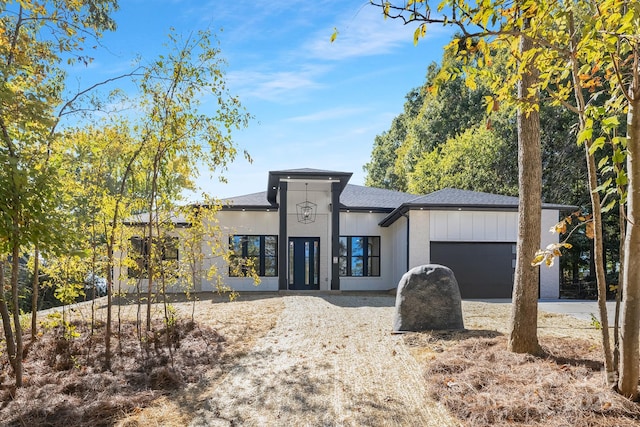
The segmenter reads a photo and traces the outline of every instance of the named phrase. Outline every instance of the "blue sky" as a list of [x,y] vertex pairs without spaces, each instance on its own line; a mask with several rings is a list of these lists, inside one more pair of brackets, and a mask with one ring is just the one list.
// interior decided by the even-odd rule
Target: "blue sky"
[[[114,15],[119,27],[116,32],[105,34],[102,43],[109,50],[100,52],[91,68],[112,75],[123,72],[136,54],[151,61],[161,51],[171,27],[184,34],[208,28],[216,33],[227,65],[226,77],[231,93],[238,96],[248,112],[254,116],[248,128],[235,133],[234,139],[240,148],[248,151],[253,159],[252,165],[239,156],[225,174],[229,183],[223,184],[204,170],[198,182],[202,191],[221,198],[266,190],[268,171],[306,167],[353,172],[351,183],[363,185],[365,174],[362,168],[369,160],[375,136],[390,127],[391,120],[402,111],[405,96],[409,90],[422,84],[429,64],[440,60],[443,48],[452,34],[450,29],[432,27],[416,47],[413,43],[414,26],[403,26],[401,22],[383,19],[380,9],[370,6],[368,0],[272,0],[268,1],[242,0],[120,0],[120,10]],[[339,32],[337,41],[329,43],[334,26]]]

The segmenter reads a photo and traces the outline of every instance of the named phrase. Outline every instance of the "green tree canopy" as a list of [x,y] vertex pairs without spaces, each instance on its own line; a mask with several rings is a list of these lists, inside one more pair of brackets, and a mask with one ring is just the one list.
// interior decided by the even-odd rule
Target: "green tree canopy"
[[512,176],[504,175],[500,169],[501,153],[508,150],[507,144],[492,131],[481,126],[467,129],[420,157],[413,172],[409,173],[409,191],[418,194],[424,194],[448,187],[461,189],[513,195],[517,195],[517,183]]

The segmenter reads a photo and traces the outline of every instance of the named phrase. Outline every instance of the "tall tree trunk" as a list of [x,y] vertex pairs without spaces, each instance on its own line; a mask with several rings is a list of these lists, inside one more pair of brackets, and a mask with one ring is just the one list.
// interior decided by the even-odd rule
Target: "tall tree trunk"
[[615,295],[615,306],[614,329],[613,365],[617,370],[619,366],[620,348],[619,338],[620,324],[620,316],[621,300],[624,277],[625,274],[623,261],[625,256],[625,248],[624,250],[626,235],[626,219],[624,210],[624,206],[620,201],[619,208],[619,261],[618,284]]
[[[158,249],[153,240],[154,210],[158,188],[158,180],[161,155],[161,148],[158,148],[154,158],[150,197],[149,202],[149,224],[148,263],[148,279],[147,302],[147,309],[146,330],[151,332],[151,316],[152,318],[151,308],[153,292],[153,286],[155,270],[156,253]],[[158,217],[155,221],[159,221]]]
[[628,176],[627,199],[627,228],[624,249],[624,268],[621,331],[620,337],[621,345],[621,356],[620,376],[618,384],[619,392],[623,395],[635,401],[638,397],[638,386],[640,357],[639,352],[640,318],[640,184],[640,85],[638,67],[638,56],[634,62],[634,80],[629,91],[630,99],[627,117],[627,172]]
[[[518,233],[517,252],[508,347],[511,352],[522,353],[539,354],[541,350],[537,337],[537,323],[539,276],[539,267],[530,265],[541,242],[541,209],[542,173],[539,111],[530,107],[525,112],[521,106],[517,114],[519,182]],[[538,80],[538,71],[533,65],[525,72],[518,85],[518,97],[521,102],[537,103],[537,95],[532,98],[529,90]],[[534,47],[531,40],[521,36],[520,41],[520,52],[522,55]]]
[[37,318],[38,308],[39,286],[39,245],[36,243],[34,253],[34,275],[32,288],[32,297],[31,320],[31,341],[34,342],[37,337]]
[[[592,145],[590,140],[585,142],[585,152],[592,209],[592,217],[594,228],[594,235],[592,243],[592,264],[596,270],[591,272],[595,274],[597,289],[597,296],[599,313],[604,357],[604,361],[607,384],[611,387],[615,385],[616,379],[615,367],[613,361],[609,331],[609,323],[606,303],[607,289],[603,246],[602,217],[601,201],[600,196],[596,188],[598,187],[597,176],[597,169],[594,157],[589,152]],[[581,129],[584,128],[583,118],[581,118]]]
[[[114,235],[115,232],[112,228],[110,239],[107,245],[107,266],[106,270],[107,282],[107,310],[106,317],[105,340],[105,369],[110,369],[111,365],[112,352],[111,349],[112,325],[112,304],[113,282],[113,275],[114,257],[113,253],[114,241]],[[116,213],[114,217],[118,214]]]
[[[152,189],[151,200],[149,207],[149,224],[148,249],[146,256],[147,258],[147,281],[148,279],[147,293],[146,332],[151,331],[151,318],[152,316],[151,309],[153,293],[153,284],[154,280],[153,276],[155,273],[154,267],[155,253],[156,248],[153,242],[153,202],[155,198],[155,193]],[[155,185],[155,178],[153,185]]]
[[93,296],[92,294],[91,313],[91,324],[90,335],[93,336],[95,332],[95,321],[96,323],[95,314],[96,306],[95,301],[97,296],[96,293],[96,289],[97,285],[96,281],[97,249],[96,238],[95,221],[95,217],[92,215],[91,231],[92,259],[91,264],[92,284],[92,288]]
[[[604,252],[603,247],[604,242],[602,212],[600,195],[597,190],[598,184],[598,172],[594,156],[591,152],[592,141],[589,137],[584,144],[592,211],[592,217],[594,233],[591,247],[590,268],[590,274],[596,278],[599,314],[601,325],[601,331],[607,384],[612,388],[616,383],[616,366],[613,360],[609,330],[608,316],[606,302],[607,290]],[[577,59],[579,42],[576,38],[575,23],[573,15],[570,11],[569,16],[569,30],[572,37],[570,41],[571,54],[570,59],[575,100],[578,112],[579,132],[586,130],[586,120],[585,113],[587,106],[583,93],[583,86],[580,79],[580,66]]]
[[2,321],[8,357],[11,366],[15,373],[16,367],[15,361],[16,355],[16,350],[14,334],[11,324],[11,318],[6,299],[7,293],[5,289],[5,277],[6,259],[0,259],[0,314]]
[[[12,301],[12,306],[15,336],[15,365],[14,370],[16,387],[21,387],[23,382],[23,370],[22,366],[23,346],[22,328],[20,321],[19,296],[19,282],[18,282],[20,262],[20,247],[18,241],[18,236],[14,235],[14,239],[12,251],[12,266],[11,279]],[[17,225],[13,225],[17,228]]]

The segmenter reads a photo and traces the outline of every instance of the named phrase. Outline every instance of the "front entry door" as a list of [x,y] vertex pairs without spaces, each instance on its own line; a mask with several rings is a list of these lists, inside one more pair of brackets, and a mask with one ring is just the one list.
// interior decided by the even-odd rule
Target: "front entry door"
[[295,237],[289,238],[289,290],[319,290],[319,238]]

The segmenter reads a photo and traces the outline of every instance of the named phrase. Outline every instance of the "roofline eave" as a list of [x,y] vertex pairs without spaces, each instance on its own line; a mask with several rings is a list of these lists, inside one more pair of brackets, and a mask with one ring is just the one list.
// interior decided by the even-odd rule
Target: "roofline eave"
[[[387,227],[391,225],[410,210],[444,210],[467,211],[489,211],[514,212],[518,211],[518,205],[473,205],[447,204],[439,204],[435,205],[429,204],[420,204],[404,203],[394,210],[377,225],[383,227]],[[577,206],[547,204],[543,203],[541,210],[557,210],[563,212],[571,211],[577,209]]]
[[319,171],[288,171],[270,171],[269,173],[267,193],[267,199],[273,206],[277,203],[276,199],[280,181],[283,179],[292,180],[325,180],[340,183],[340,192],[341,194],[353,174],[349,172]]

